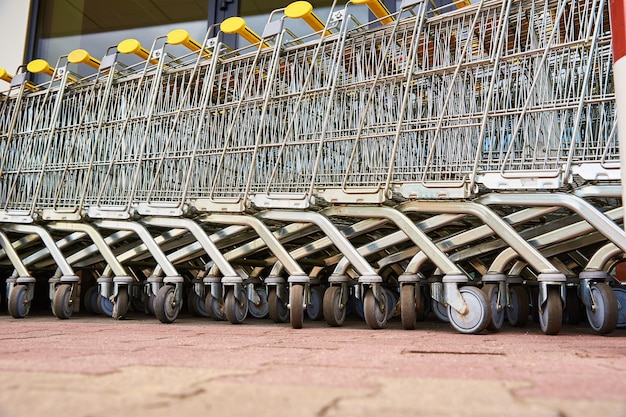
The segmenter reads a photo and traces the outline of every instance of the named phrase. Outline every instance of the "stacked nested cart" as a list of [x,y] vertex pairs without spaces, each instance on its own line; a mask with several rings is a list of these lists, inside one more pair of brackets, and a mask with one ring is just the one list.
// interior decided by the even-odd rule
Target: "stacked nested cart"
[[[132,38],[110,48],[100,61],[81,49],[60,58],[54,67],[35,59],[11,76],[0,68],[0,77],[9,86],[0,96],[0,270],[5,271],[8,311],[16,319],[27,316],[39,277],[47,279],[53,315],[69,319],[83,299],[85,308],[123,319],[130,309],[153,313],[162,323],[175,321],[184,303],[195,314],[241,324],[248,314],[302,327],[305,315],[340,327],[349,312],[362,316],[371,328],[381,328],[396,314],[408,330],[429,310],[464,334],[502,328],[505,319],[519,327],[534,315],[546,334],[558,334],[564,318],[576,323],[585,311],[593,331],[607,334],[626,321],[626,292],[613,275],[626,250],[623,222],[608,0],[500,0],[448,3],[404,0],[392,15],[379,0],[354,0],[344,5],[334,4],[325,23],[314,13],[310,4],[301,0],[271,13],[261,36],[235,16],[210,29],[201,42],[179,29],[155,40],[149,50]],[[250,44],[236,51],[223,41],[224,34],[239,34]],[[296,36],[293,29],[303,20],[313,29],[309,35]],[[375,20],[363,24],[354,17],[367,6]]]

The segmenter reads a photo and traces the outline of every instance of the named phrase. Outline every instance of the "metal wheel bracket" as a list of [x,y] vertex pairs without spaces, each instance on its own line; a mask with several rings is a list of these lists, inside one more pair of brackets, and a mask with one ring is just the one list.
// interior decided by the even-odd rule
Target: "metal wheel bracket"
[[291,283],[302,284],[309,284],[311,280],[309,276],[305,274],[301,275],[297,275],[293,274],[295,275],[290,275],[287,280],[287,282]]
[[[35,283],[33,282],[29,282],[31,283],[21,284],[21,283],[18,285],[26,285],[27,287],[27,291],[26,298],[25,302],[29,303],[34,299],[35,287]],[[34,282],[34,277],[33,280]]]
[[508,284],[504,281],[502,281],[498,283],[498,286],[497,310],[498,312],[502,311],[504,307],[508,305],[508,300],[509,298],[507,288],[508,290]]
[[446,299],[445,301],[443,285],[441,282],[433,282],[431,283],[430,284],[430,294],[432,299],[441,304],[444,306],[447,306]]
[[151,294],[155,298],[163,284],[163,277],[152,276],[147,279],[146,284],[146,294],[149,298]]
[[223,294],[227,294],[229,290],[227,288],[232,287],[234,292],[234,296],[236,300],[240,303],[242,301],[242,297],[241,292],[242,294],[243,284],[241,283],[230,283],[226,282],[228,283],[223,283]]
[[17,279],[14,277],[10,277],[12,278],[7,278],[5,283],[6,297],[7,302],[10,298],[11,293],[16,284]]
[[199,298],[204,299],[205,297],[205,287],[203,282],[197,280],[193,282],[193,290],[194,292]]
[[580,298],[583,303],[586,307],[591,308],[593,312],[595,308],[594,301],[591,291],[591,285],[592,281],[589,279],[581,279],[579,283],[578,292]]
[[511,299],[512,301],[511,292],[511,284],[508,282],[506,282],[505,285],[505,306],[508,308],[512,308]]
[[48,284],[49,282],[49,298],[51,301],[54,300],[57,285],[59,284],[60,280],[58,277],[54,277],[49,279]]
[[539,287],[538,302],[538,308],[541,313],[548,297],[548,286],[559,286],[561,299],[563,308],[565,308],[566,304],[566,285],[561,282],[544,282],[540,281],[538,287]]
[[345,309],[348,303],[349,297],[349,289],[347,283],[342,283],[340,287],[340,309]]
[[117,288],[113,284],[112,278],[108,277],[101,277],[97,279],[98,290],[100,295],[108,299],[113,295],[117,295]]
[[182,306],[183,300],[183,282],[178,282],[174,285],[175,287],[175,291],[174,302],[178,307],[178,305]]
[[112,279],[113,285],[113,293],[109,298],[111,301],[116,302],[119,291],[119,286],[125,286],[129,288],[128,294],[130,294],[131,293],[130,288],[133,281],[133,279],[129,276],[117,276]]
[[447,283],[443,283],[443,292],[445,304],[449,306],[459,313],[460,315],[464,315],[468,313],[468,309],[467,305],[465,301],[462,297],[457,284],[455,283],[449,282]]
[[312,296],[311,285],[307,282],[304,286],[304,290],[303,299],[304,307],[306,310],[307,305],[312,304]]
[[[378,304],[382,313],[386,312],[386,301],[383,297],[382,292],[383,294],[383,290],[380,284],[376,283],[369,284],[375,299]],[[366,288],[362,288],[362,293],[365,294],[366,292]]]
[[247,297],[249,301],[256,305],[260,303],[261,299],[258,294],[253,283],[251,283],[246,285],[247,293]]
[[[302,307],[305,311],[307,306],[307,305],[310,301],[311,296],[310,295],[310,287],[308,284],[304,284],[303,287],[304,292],[303,295],[303,303]],[[290,301],[287,305],[287,309],[291,310],[291,304]],[[289,284],[290,292],[293,285],[292,283]]]

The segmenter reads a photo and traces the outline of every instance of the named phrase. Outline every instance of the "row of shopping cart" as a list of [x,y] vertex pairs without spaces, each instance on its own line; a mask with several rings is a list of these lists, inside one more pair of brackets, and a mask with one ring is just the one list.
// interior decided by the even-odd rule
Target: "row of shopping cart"
[[[185,301],[194,313],[241,324],[248,314],[302,326],[305,314],[341,326],[351,305],[374,330],[398,313],[405,328],[413,329],[432,298],[433,311],[463,334],[501,328],[506,316],[513,325],[524,325],[533,306],[545,334],[559,333],[565,310],[572,317],[581,304],[594,331],[605,334],[626,322],[626,292],[612,273],[626,252],[617,138],[608,0],[482,0],[474,3],[403,0],[397,13],[390,13],[380,0],[352,0],[344,5],[333,4],[326,22],[318,17],[309,3],[300,0],[272,13],[260,36],[236,16],[210,28],[201,42],[179,29],[155,40],[149,49],[131,38],[109,48],[101,60],[80,49],[60,58],[54,67],[40,59],[19,68],[14,76],[0,70],[9,87],[0,98],[0,267],[7,271],[7,307],[14,318],[28,316],[37,276],[47,275],[52,311],[59,319],[72,316],[90,280],[98,283],[83,295],[89,308],[123,319],[131,308],[145,309],[167,323],[175,321]],[[249,43],[235,50],[223,41],[224,34],[238,34]],[[376,19],[362,24],[354,15],[366,5]],[[299,38],[291,28],[303,20],[313,29]]]

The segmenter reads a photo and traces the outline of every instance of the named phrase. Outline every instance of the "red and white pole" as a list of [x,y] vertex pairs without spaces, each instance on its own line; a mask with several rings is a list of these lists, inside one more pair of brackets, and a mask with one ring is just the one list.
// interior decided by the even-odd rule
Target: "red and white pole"
[[621,167],[622,189],[623,203],[626,204],[626,183],[623,178],[623,174],[626,173],[626,7],[625,0],[610,0],[610,14],[613,52],[614,72],[614,80],[616,100],[616,108]]

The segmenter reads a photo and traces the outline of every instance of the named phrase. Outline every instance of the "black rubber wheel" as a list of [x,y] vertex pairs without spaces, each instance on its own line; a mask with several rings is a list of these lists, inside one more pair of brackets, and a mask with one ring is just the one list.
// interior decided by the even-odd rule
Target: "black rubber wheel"
[[92,286],[86,290],[83,296],[83,302],[85,310],[90,314],[100,314],[98,303],[98,295],[99,295],[97,286]]
[[401,320],[404,330],[414,330],[416,325],[417,318],[417,314],[415,290],[415,286],[411,284],[405,284],[401,286],[400,300],[401,306]]
[[176,304],[175,297],[175,287],[172,285],[165,285],[160,288],[157,294],[155,302],[155,314],[158,320],[167,324],[174,322],[178,316],[182,306],[180,302]]
[[254,288],[260,299],[258,304],[255,304],[249,300],[248,305],[249,314],[255,318],[264,318],[268,316],[269,312],[267,293],[266,289],[263,287]]
[[209,317],[206,307],[205,302],[202,298],[198,296],[193,288],[191,288],[188,293],[187,302],[188,309],[191,314],[197,317]]
[[450,306],[448,306],[448,316],[452,327],[461,333],[468,334],[478,334],[484,331],[492,320],[490,303],[484,292],[480,288],[469,286],[459,288],[460,293],[468,308],[468,310],[463,316]]
[[384,328],[387,321],[387,312],[383,310],[382,305],[386,309],[388,304],[386,292],[382,289],[381,291],[382,303],[378,303],[372,290],[367,291],[363,302],[365,319],[366,322],[370,328],[375,330]]
[[16,285],[12,288],[8,306],[8,310],[10,314],[13,318],[25,318],[28,314],[30,310],[31,305],[30,301],[27,301],[28,291],[28,285]]
[[491,319],[487,327],[488,330],[493,331],[499,331],[502,327],[504,323],[505,315],[505,306],[501,306],[500,310],[498,310],[499,286],[498,284],[485,284],[482,290],[486,295],[490,305],[491,313]]
[[315,285],[310,287],[311,294],[310,301],[306,306],[306,313],[308,318],[312,320],[317,321],[322,320],[324,317],[323,307],[324,289],[320,286]]
[[449,323],[448,309],[441,303],[440,303],[434,299],[432,299],[431,308],[437,318],[443,322],[445,322]]
[[210,318],[211,318],[217,321],[222,321],[226,320],[224,309],[224,303],[218,299],[212,296],[210,292],[205,296],[205,307]]
[[276,287],[269,287],[268,299],[269,315],[270,319],[276,323],[283,323],[289,321],[289,310],[287,306],[287,303],[280,299],[278,296]]
[[530,302],[528,292],[524,286],[519,285],[509,286],[510,306],[507,306],[506,311],[507,319],[510,324],[515,327],[523,327],[527,323],[530,312]]
[[594,304],[593,308],[588,306],[586,309],[588,321],[593,331],[598,334],[608,334],[617,328],[619,307],[616,296],[609,286],[603,282],[591,284],[590,290]]
[[60,319],[67,319],[71,317],[73,312],[73,303],[71,299],[72,285],[70,284],[62,284],[57,287],[53,301],[53,312],[56,317]]
[[118,286],[118,294],[115,301],[113,305],[112,316],[115,319],[125,319],[127,315],[129,307],[129,295],[127,286]]
[[100,313],[109,317],[113,317],[113,312],[114,306],[112,302],[106,297],[104,297],[99,293],[98,292],[97,300],[98,308]]
[[235,296],[235,289],[230,289],[227,293],[224,304],[224,309],[226,317],[229,322],[233,324],[239,324],[243,323],[247,315],[248,311],[248,301],[245,290],[241,289],[238,300]]
[[549,335],[554,335],[558,334],[562,326],[562,301],[560,295],[560,289],[557,287],[548,287],[548,297],[544,304],[539,306],[538,315],[539,313],[539,324],[544,334]]
[[345,320],[347,311],[347,307],[341,303],[341,286],[331,286],[324,292],[323,307],[323,314],[326,321],[330,326],[335,327],[342,326]]
[[290,304],[290,321],[292,328],[297,329],[301,329],[303,326],[304,312],[305,308],[303,299],[304,291],[304,285],[300,284],[292,284],[290,287],[289,306]]

